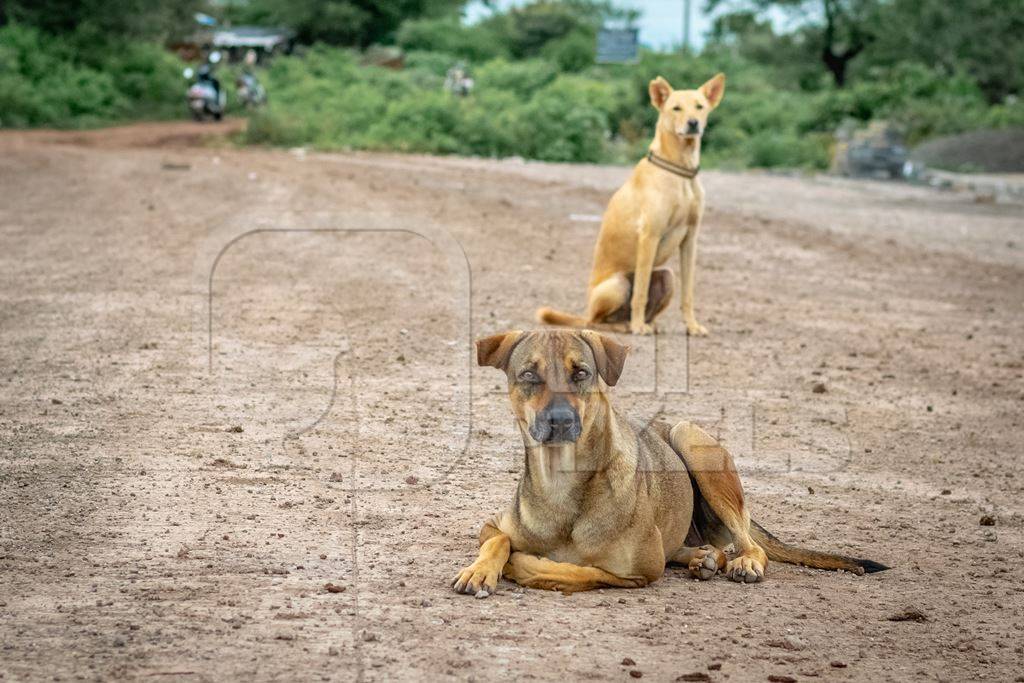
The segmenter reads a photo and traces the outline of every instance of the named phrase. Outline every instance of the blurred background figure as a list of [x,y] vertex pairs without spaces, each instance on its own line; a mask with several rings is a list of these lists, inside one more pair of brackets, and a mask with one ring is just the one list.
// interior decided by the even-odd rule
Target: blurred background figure
[[474,85],[474,81],[469,75],[466,67],[462,62],[458,62],[447,71],[444,86],[445,90],[452,93],[457,96],[466,96],[470,94]]
[[183,73],[186,79],[191,80],[194,74],[196,81],[188,88],[187,97],[190,110],[194,119],[200,121],[210,118],[219,121],[223,116],[226,106],[226,95],[219,80],[214,73],[214,69],[221,59],[221,54],[217,51],[212,51],[208,57],[207,61],[194,70],[190,68],[186,68]]
[[242,67],[236,79],[236,90],[239,102],[247,108],[254,108],[264,105],[267,100],[266,91],[255,75],[254,70],[258,57],[255,50],[249,49],[245,56]]

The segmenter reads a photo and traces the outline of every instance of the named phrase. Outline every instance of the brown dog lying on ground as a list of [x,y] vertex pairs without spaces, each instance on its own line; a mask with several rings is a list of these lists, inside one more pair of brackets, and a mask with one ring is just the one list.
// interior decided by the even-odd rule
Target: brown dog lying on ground
[[722,101],[726,77],[720,73],[695,90],[675,90],[660,76],[649,83],[650,101],[659,113],[655,135],[646,157],[638,163],[629,179],[613,196],[604,215],[594,254],[586,316],[577,316],[544,307],[537,311],[538,320],[544,324],[599,328],[636,334],[648,334],[653,331],[652,322],[670,303],[674,288],[674,277],[671,270],[663,265],[678,251],[682,287],[681,308],[688,335],[706,335],[708,330],[695,319],[693,307],[697,236],[704,208],[704,190],[698,178],[701,137],[706,127],[708,114]]
[[[511,506],[482,527],[478,560],[454,577],[454,590],[483,597],[494,592],[502,574],[523,586],[571,592],[604,587],[641,587],[660,578],[667,563],[685,564],[694,577],[707,580],[722,570],[733,581],[754,582],[763,580],[768,559],[825,569],[841,569],[860,574],[885,570],[884,564],[798,548],[783,543],[750,519],[732,457],[712,437],[691,423],[639,425],[619,415],[612,407],[600,381],[613,386],[620,376],[628,348],[593,331],[508,332],[477,341],[478,363],[506,371],[512,407],[526,446],[525,468]],[[723,550],[732,543],[737,555],[728,561]]]

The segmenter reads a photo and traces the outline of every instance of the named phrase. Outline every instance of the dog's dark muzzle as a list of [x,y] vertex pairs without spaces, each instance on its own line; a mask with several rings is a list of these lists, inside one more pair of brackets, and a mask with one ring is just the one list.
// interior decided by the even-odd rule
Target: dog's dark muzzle
[[577,412],[564,398],[557,398],[549,403],[546,407],[539,412],[530,428],[530,434],[538,442],[546,444],[565,442],[575,442],[581,434],[581,422]]

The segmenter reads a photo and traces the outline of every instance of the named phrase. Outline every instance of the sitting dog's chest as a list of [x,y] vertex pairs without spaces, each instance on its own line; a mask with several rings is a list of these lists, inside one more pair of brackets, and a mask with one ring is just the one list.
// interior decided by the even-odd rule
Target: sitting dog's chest
[[555,495],[553,491],[542,492],[533,488],[520,498],[519,517],[529,538],[521,549],[548,557],[552,560],[577,564],[591,564],[617,537],[628,524],[628,510],[607,491],[600,491],[601,486],[592,488],[564,489]]
[[585,565],[590,565],[603,555],[607,546],[615,540],[615,529],[613,524],[607,524],[605,520],[583,517],[575,520],[568,535],[563,538],[561,542],[550,549],[547,556],[554,561]]
[[700,211],[703,200],[703,194],[697,186],[688,183],[675,186],[666,193],[669,199],[668,204],[661,213],[662,221],[655,262],[661,264],[677,253],[682,242],[685,238],[691,225],[695,224],[696,218]]
[[673,255],[677,253],[680,246],[687,233],[687,225],[685,221],[679,221],[674,224],[668,225],[659,242],[655,259],[656,264],[661,264],[665,262]]

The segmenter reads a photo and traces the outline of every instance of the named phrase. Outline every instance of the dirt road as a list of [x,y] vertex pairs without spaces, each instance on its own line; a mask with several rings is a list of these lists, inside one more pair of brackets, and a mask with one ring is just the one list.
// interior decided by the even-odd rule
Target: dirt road
[[143,678],[157,680],[611,679],[688,680],[1022,680],[1024,616],[1024,212],[1018,207],[881,183],[707,172],[709,206],[700,246],[696,313],[713,335],[688,342],[677,315],[668,315],[658,339],[639,340],[615,399],[627,412],[693,419],[719,435],[737,456],[755,518],[784,539],[885,562],[892,571],[861,577],[773,564],[765,584],[697,583],[675,568],[649,589],[572,595],[518,590],[508,583],[487,601],[454,595],[447,582],[474,555],[479,524],[510,499],[522,461],[497,371],[470,367],[470,337],[530,324],[537,304],[580,308],[598,215],[626,169],[380,155],[238,150],[202,138],[215,129],[158,124],[89,134],[0,134],[0,677],[12,680]]

